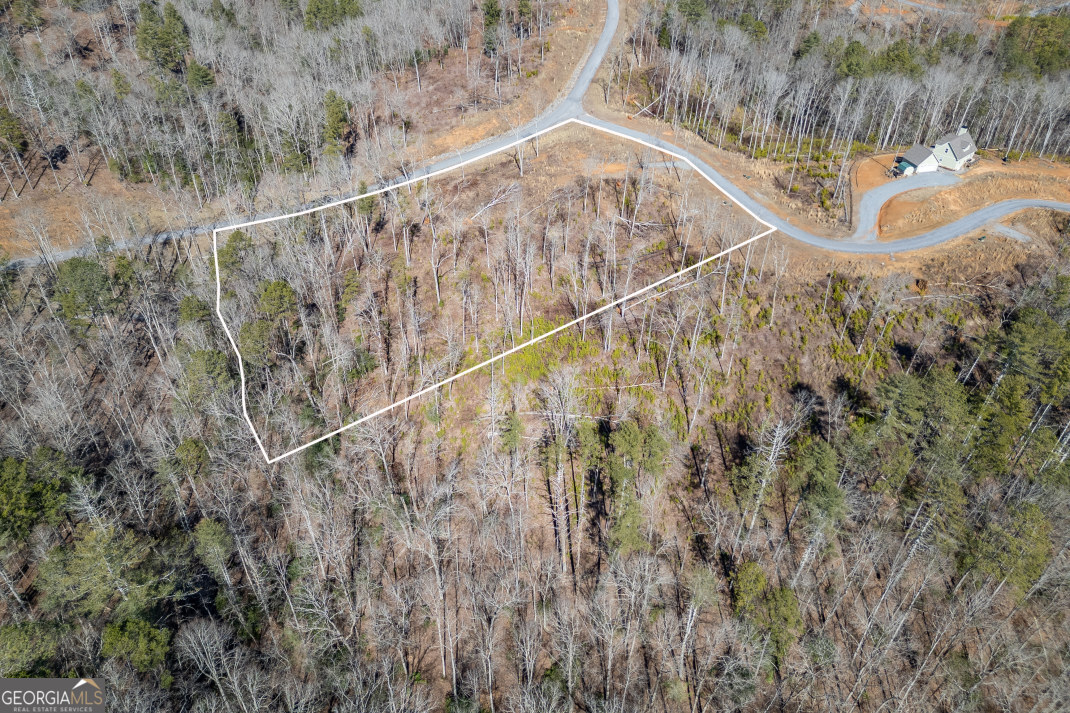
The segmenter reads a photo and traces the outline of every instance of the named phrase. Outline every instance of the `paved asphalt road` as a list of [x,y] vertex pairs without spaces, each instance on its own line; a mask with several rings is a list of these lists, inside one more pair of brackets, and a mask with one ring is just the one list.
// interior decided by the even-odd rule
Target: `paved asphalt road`
[[[856,230],[850,239],[840,240],[814,235],[782,219],[693,154],[656,136],[587,115],[583,110],[582,101],[598,70],[612,41],[619,19],[618,0],[607,0],[606,20],[599,38],[579,71],[573,75],[569,91],[537,118],[509,133],[477,144],[415,171],[400,180],[416,178],[463,164],[491,151],[503,148],[569,119],[578,119],[675,152],[686,157],[704,174],[738,202],[786,236],[815,247],[843,253],[866,254],[886,254],[915,250],[940,244],[1024,208],[1039,207],[1070,212],[1070,203],[1028,199],[1008,200],[986,206],[964,218],[915,237],[887,242],[877,242],[875,236],[876,223],[880,208],[891,196],[917,188],[954,184],[959,179],[951,174],[935,173],[902,178],[873,190],[863,196],[856,217]],[[133,247],[206,233],[234,223],[226,221],[167,231],[120,243],[119,247]],[[298,207],[298,212],[330,202],[343,202],[360,194],[354,193]],[[286,214],[280,210],[250,216],[250,222]],[[79,254],[79,249],[54,253],[54,259],[63,259]],[[19,261],[25,264],[36,263],[38,258]]]

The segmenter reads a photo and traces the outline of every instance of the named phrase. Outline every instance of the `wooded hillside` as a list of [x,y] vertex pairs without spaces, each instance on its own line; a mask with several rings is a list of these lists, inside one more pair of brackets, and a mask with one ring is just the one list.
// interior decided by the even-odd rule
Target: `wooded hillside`
[[[616,146],[587,130],[565,129],[508,155],[491,156],[461,172],[296,218],[278,220],[220,233],[221,311],[243,359],[248,409],[262,443],[274,458],[497,356],[581,317],[581,337],[617,317],[606,307],[684,268],[691,267],[757,234],[764,228],[685,166],[664,161],[665,155],[635,146]],[[493,369],[467,378],[463,391],[490,389],[496,377]],[[428,404],[405,404],[437,412],[440,393],[433,393]],[[558,348],[571,341],[568,332],[553,338]],[[579,175],[568,158],[584,157]],[[511,361],[529,363],[533,355],[525,353]],[[495,365],[505,375],[511,360]]]
[[[63,261],[42,243],[40,262],[13,266],[0,256],[0,676],[94,676],[115,712],[686,713],[794,711],[1059,713],[1070,708],[1070,232],[1066,215],[1033,210],[1026,242],[972,234],[920,255],[834,258],[770,236],[729,253],[659,292],[579,324],[480,373],[273,464],[266,463],[244,417],[238,360],[215,312],[218,274],[207,243],[195,236],[132,249],[140,224],[103,198],[84,222],[84,250]],[[553,50],[540,34],[568,15],[570,3],[311,0],[133,2],[0,0],[0,150],[9,200],[62,173],[103,171],[241,209],[277,177],[360,185],[407,169],[403,150],[422,135],[407,102],[427,100],[422,78],[463,54],[466,105],[514,108]],[[375,396],[409,393],[463,364],[632,292],[632,282],[683,267],[750,236],[725,197],[689,181],[681,166],[635,148],[550,135],[461,174],[295,221],[220,236],[221,298],[249,366],[253,416],[279,412],[286,440],[350,421]],[[981,144],[1058,159],[1069,147],[1061,18],[1020,19],[1001,26],[876,25],[832,4],[682,2],[644,6],[601,86],[604,102],[647,110],[716,144],[794,162],[815,179],[815,197],[837,210],[839,177],[857,152],[924,138],[968,117]]]
[[[1,676],[96,674],[114,710],[349,711],[1060,710],[1066,702],[1070,449],[1070,285],[1064,260],[1065,219],[1051,218],[1047,246],[1019,253],[1018,269],[993,272],[963,261],[955,276],[820,272],[776,242],[758,242],[711,265],[697,281],[518,355],[496,370],[267,467],[242,417],[235,358],[208,306],[215,290],[211,264],[178,245],[142,254],[112,251],[104,241],[84,257],[4,276],[0,330]],[[569,204],[559,196],[518,206],[532,217],[509,230],[531,231]],[[315,305],[265,288],[260,298],[302,320],[313,319]],[[303,385],[313,392],[351,364],[323,361]],[[467,264],[444,260],[439,277],[447,286],[461,283]],[[421,302],[421,323],[442,325],[447,308]],[[419,231],[413,253],[432,248],[430,230]],[[532,269],[549,270],[549,252],[534,251]],[[412,357],[398,368],[416,376],[421,363]],[[474,225],[463,228],[477,246],[483,233]],[[679,212],[678,235],[696,218]]]
[[[421,133],[450,117],[506,105],[522,94],[524,79],[530,84],[552,48],[546,37],[562,10],[557,2],[523,0],[503,6],[492,0],[477,8],[458,0],[438,2],[329,0],[262,2],[46,2],[22,0],[0,5],[0,154],[5,173],[4,200],[35,186],[42,173],[70,164],[83,183],[90,183],[96,170],[110,170],[127,182],[146,182],[188,190],[202,202],[222,197],[251,205],[265,174],[327,174],[338,187],[348,183],[352,162],[375,171],[375,178],[393,178],[413,159],[407,153]],[[451,52],[463,55],[459,76],[442,78],[429,88],[420,80],[429,67],[444,66]],[[427,103],[443,115],[432,119]]]
[[767,157],[791,167],[787,193],[803,193],[842,218],[849,221],[849,167],[855,158],[876,152],[904,150],[914,143],[931,144],[938,136],[967,125],[979,146],[1003,157],[1038,156],[1055,160],[1070,154],[1070,16],[1019,17],[1002,24],[965,13],[921,13],[911,18],[891,10],[872,13],[819,8],[804,2],[709,3],[683,0],[645,4],[613,62],[602,91],[605,103],[631,113],[648,113],[696,134],[712,144],[759,158]]

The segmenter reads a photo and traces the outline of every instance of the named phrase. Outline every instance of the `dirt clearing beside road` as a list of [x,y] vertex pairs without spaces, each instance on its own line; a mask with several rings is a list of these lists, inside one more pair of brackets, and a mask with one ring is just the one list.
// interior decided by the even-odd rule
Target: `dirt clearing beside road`
[[878,226],[879,239],[890,241],[914,236],[964,217],[980,207],[1009,199],[1024,198],[1070,201],[1070,166],[1033,159],[1020,162],[1005,162],[983,158],[979,163],[964,174],[961,182],[953,187],[938,190],[926,189],[906,193],[889,200],[881,210]]

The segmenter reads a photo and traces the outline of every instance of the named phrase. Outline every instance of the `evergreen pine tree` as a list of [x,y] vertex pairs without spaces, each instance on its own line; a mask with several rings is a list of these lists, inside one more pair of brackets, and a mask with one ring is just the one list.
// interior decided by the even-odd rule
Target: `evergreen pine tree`
[[325,153],[332,155],[338,155],[343,151],[340,140],[348,120],[348,102],[333,90],[329,90],[326,95],[324,103],[325,113],[324,129]]
[[194,92],[215,86],[215,79],[211,70],[195,60],[191,60],[187,70],[187,83]]

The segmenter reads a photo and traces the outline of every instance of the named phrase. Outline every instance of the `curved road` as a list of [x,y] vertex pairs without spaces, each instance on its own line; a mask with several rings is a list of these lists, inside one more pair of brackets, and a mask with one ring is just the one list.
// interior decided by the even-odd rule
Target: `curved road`
[[[884,254],[911,251],[936,245],[976,229],[1024,208],[1038,207],[1070,212],[1070,203],[1028,199],[1007,200],[986,206],[964,218],[914,237],[886,242],[877,242],[875,232],[880,207],[894,195],[919,188],[954,184],[959,178],[947,173],[924,174],[900,179],[868,192],[862,197],[857,215],[857,227],[850,239],[838,240],[812,234],[778,216],[692,153],[659,137],[591,116],[584,111],[582,102],[612,42],[619,19],[618,0],[607,0],[606,19],[599,39],[570,81],[571,88],[541,115],[510,133],[475,145],[414,171],[397,183],[408,183],[415,179],[461,166],[489,153],[517,144],[560,124],[575,120],[668,150],[691,161],[696,168],[744,208],[788,237],[812,246],[837,252],[860,254]],[[235,225],[231,222],[217,222],[188,228],[165,231],[120,244],[129,247],[184,238]],[[321,205],[348,202],[363,194],[351,193],[332,200],[320,200],[298,208],[298,212],[309,211]],[[291,214],[280,211],[270,211],[251,216],[248,222],[253,223]],[[52,255],[56,260],[78,255],[79,250],[68,250]],[[13,264],[33,264],[39,259],[26,259]]]
[[1024,208],[1037,207],[1070,212],[1070,203],[1046,200],[1024,199],[1007,200],[988,205],[959,220],[913,237],[887,242],[876,242],[876,223],[881,206],[894,195],[919,188],[953,185],[959,180],[957,176],[947,173],[929,173],[902,178],[869,191],[862,197],[857,214],[857,226],[851,238],[842,240],[814,235],[782,218],[754,199],[698,157],[683,148],[654,136],[590,116],[583,116],[584,121],[634,138],[686,157],[709,179],[715,183],[727,194],[762,220],[789,237],[812,246],[834,251],[858,254],[885,254],[915,250],[936,245],[976,229]]

